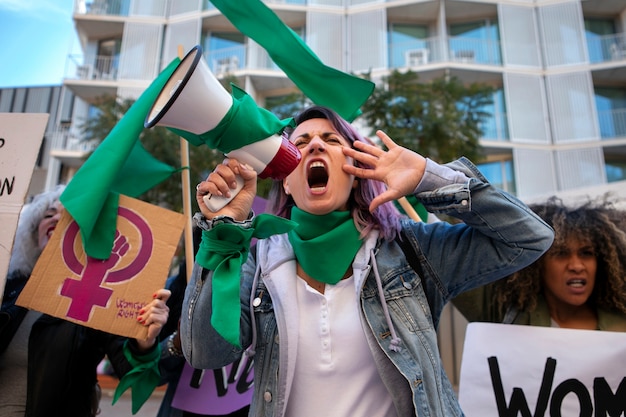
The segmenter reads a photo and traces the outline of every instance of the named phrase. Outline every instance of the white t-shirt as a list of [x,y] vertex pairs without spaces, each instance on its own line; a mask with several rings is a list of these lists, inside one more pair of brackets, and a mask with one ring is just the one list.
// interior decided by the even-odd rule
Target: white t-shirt
[[300,319],[298,347],[293,384],[288,401],[286,417],[362,417],[397,417],[392,400],[379,375],[366,339],[360,317],[353,277],[341,281],[335,285],[326,285],[324,295],[313,289],[302,279],[298,278],[296,301]]

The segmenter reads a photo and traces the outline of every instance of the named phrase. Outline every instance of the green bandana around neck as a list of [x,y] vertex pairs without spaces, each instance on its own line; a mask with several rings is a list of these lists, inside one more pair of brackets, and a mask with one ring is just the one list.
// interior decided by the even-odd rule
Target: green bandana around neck
[[294,206],[291,212],[291,219],[299,225],[288,232],[288,237],[293,248],[298,262],[306,273],[318,281],[333,285],[337,284],[341,280],[354,258],[361,245],[360,234],[355,225],[350,211],[335,211],[325,215],[314,215],[303,211]]

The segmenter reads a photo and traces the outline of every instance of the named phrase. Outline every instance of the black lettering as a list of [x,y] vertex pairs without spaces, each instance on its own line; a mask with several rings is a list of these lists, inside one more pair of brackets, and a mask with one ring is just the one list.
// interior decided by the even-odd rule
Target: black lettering
[[580,405],[580,410],[579,417],[591,417],[593,412],[593,405],[588,391],[585,385],[581,382],[575,379],[568,379],[557,386],[553,392],[550,404],[550,417],[561,417],[561,409],[564,398],[570,393],[576,394]]
[[[499,417],[516,417],[519,415],[522,417],[532,417],[523,389],[516,387],[513,390],[509,404],[507,407],[501,375],[496,357],[489,357],[488,361],[494,394]],[[556,368],[556,360],[552,358],[548,358],[546,364],[535,411],[534,417],[541,417],[545,415]]]
[[226,395],[228,389],[226,375],[225,367],[221,367],[223,368],[213,369],[215,380],[217,393],[218,397],[222,397]]
[[246,392],[252,387],[254,378],[253,372],[254,364],[253,360],[246,356],[245,367],[238,381],[236,386],[237,392],[241,394]]
[[0,148],[2,148],[5,144],[5,140],[4,138],[0,138]]
[[204,375],[205,370],[201,369],[195,369],[194,367],[190,381],[190,387],[198,389],[200,386],[202,382]]
[[598,377],[594,379],[593,389],[594,393],[595,417],[618,417],[626,415],[626,377],[623,378],[614,395],[607,381],[603,378]]
[[7,195],[9,195],[12,193],[15,179],[15,176],[13,176],[9,184],[9,179],[5,178],[0,185],[0,196],[4,195],[5,189],[7,190]]

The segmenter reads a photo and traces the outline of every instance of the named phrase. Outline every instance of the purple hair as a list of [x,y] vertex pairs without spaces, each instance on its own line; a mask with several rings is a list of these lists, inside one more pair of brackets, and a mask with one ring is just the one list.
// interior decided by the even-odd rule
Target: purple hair
[[[400,219],[402,215],[397,209],[392,202],[387,202],[379,206],[373,214],[369,210],[369,205],[374,198],[385,190],[385,184],[379,181],[358,178],[357,186],[352,192],[349,198],[348,205],[353,217],[356,226],[363,236],[367,235],[372,229],[378,229],[383,237],[387,240],[393,240],[398,236],[400,229]],[[360,135],[353,126],[333,111],[325,107],[319,106],[313,106],[302,111],[295,119],[296,126],[310,119],[325,119],[329,121],[340,135],[352,144],[357,141],[373,144],[371,140]],[[282,184],[282,180],[274,180],[269,194],[268,211],[281,217],[290,218],[291,209],[295,204],[293,198],[285,193]],[[284,133],[291,136],[292,130]],[[355,161],[358,167],[363,165]]]

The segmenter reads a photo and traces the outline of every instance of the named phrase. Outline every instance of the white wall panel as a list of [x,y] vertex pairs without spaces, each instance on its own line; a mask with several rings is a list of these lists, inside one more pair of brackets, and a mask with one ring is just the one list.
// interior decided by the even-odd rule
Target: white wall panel
[[165,17],[166,14],[167,0],[131,0],[129,11],[129,16],[144,16]]
[[538,75],[515,74],[505,73],[503,76],[508,122],[510,129],[511,142],[549,143],[549,128],[545,89],[542,78]]
[[513,154],[517,194],[522,199],[537,195],[550,194],[557,191],[557,184],[554,164],[551,152],[548,150],[514,149]]
[[598,148],[578,149],[555,151],[559,178],[562,190],[568,190],[580,187],[604,184],[606,183],[606,173],[604,169],[604,158],[602,150],[599,146]]
[[316,5],[335,6],[343,6],[345,0],[310,0],[306,3],[309,5]]
[[123,100],[129,99],[134,100],[138,99],[145,90],[145,89],[141,88],[123,87],[119,88],[118,87],[117,96]]
[[541,7],[538,9],[541,32],[543,36],[544,52],[544,58],[547,67],[568,65],[582,63],[587,61],[587,53],[585,47],[584,27],[580,2],[575,2],[571,1],[569,2]]
[[530,67],[537,68],[541,67],[540,47],[538,41],[538,30],[535,15],[535,9],[530,7],[515,6],[500,4],[498,8],[502,53],[505,66],[511,66]]
[[34,87],[28,89],[26,104],[24,111],[26,113],[49,113],[51,109],[49,107],[51,103],[50,101],[52,90],[50,87],[46,87],[38,88]]
[[174,58],[178,56],[178,45],[182,46],[183,54],[185,54],[193,47],[200,42],[198,40],[200,37],[200,19],[196,18],[183,22],[173,23],[167,26],[166,31],[161,66],[163,68],[169,64]]
[[158,72],[158,60],[162,36],[162,25],[130,22],[126,24],[122,41],[120,60],[119,79],[142,80],[153,80]]
[[170,1],[169,4],[170,9],[169,14],[171,16],[197,11],[201,10],[203,0],[176,0],[174,1]]
[[373,11],[349,15],[348,20],[349,33],[348,38],[348,45],[349,61],[347,71],[360,71],[386,67],[385,50],[386,52],[386,19],[385,10],[375,10]]
[[546,77],[546,86],[548,94],[548,100],[553,130],[554,143],[595,140],[599,140],[598,125],[594,100],[593,83],[589,72],[579,72],[566,74],[550,75]]
[[343,60],[342,53],[345,45],[344,38],[344,18],[341,14],[336,14],[313,12],[307,13],[306,34],[305,38],[309,46],[325,65],[341,70],[343,70]]

